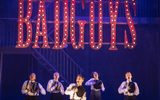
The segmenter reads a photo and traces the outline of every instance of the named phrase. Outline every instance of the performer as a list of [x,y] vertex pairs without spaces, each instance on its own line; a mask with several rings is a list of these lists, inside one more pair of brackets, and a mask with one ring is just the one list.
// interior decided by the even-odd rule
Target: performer
[[64,90],[64,88],[61,82],[59,82],[59,73],[57,72],[56,71],[53,75],[53,77],[54,79],[49,80],[47,87],[47,91],[51,93],[51,100],[63,100]]
[[105,91],[105,88],[103,83],[100,79],[99,81],[99,74],[96,72],[94,72],[92,73],[93,77],[94,78],[92,78],[85,83],[86,86],[91,86],[91,90],[90,97],[91,100],[101,100],[101,90],[104,91]]
[[46,95],[46,91],[45,90],[40,83],[36,82],[36,74],[35,73],[31,73],[29,77],[29,80],[28,80],[23,83],[22,90],[21,89],[22,94],[25,94],[25,100],[38,100],[39,93],[43,94],[41,95]]
[[86,100],[86,91],[82,85],[84,80],[83,76],[81,75],[77,75],[76,82],[77,83],[73,83],[68,86],[65,92],[66,95],[70,95],[70,100]]
[[139,94],[139,88],[137,84],[137,83],[132,81],[132,76],[131,72],[127,72],[125,75],[126,81],[122,82],[119,88],[118,89],[119,94],[124,94],[124,100],[136,100],[136,96],[140,95]]

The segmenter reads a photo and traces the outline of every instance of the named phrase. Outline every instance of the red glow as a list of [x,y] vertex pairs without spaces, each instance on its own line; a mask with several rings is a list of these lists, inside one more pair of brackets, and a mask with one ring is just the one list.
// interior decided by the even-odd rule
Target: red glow
[[111,45],[109,49],[110,50],[117,50],[116,43],[116,30],[117,18],[118,14],[119,0],[116,0],[115,5],[115,7],[113,6],[114,4],[113,0],[109,0],[109,6],[110,16],[111,30]]
[[74,36],[76,36],[75,27],[75,6],[76,2],[75,4],[76,1],[75,0],[71,0],[71,8],[70,13],[71,11],[70,16],[70,35],[71,43],[74,49],[84,48],[84,27],[86,22],[84,21],[78,21],[80,33],[78,34],[80,34],[79,38],[79,42],[77,45],[76,41],[76,37]]
[[102,4],[102,0],[99,0],[99,13],[98,11],[99,15],[99,19],[98,23],[99,27],[99,31],[98,35],[99,35],[98,43],[96,45],[95,40],[94,29],[95,31],[94,24],[94,0],[91,0],[90,5],[90,42],[91,48],[99,50],[97,49],[100,49],[102,47],[103,39],[103,30],[102,32],[103,28],[103,13],[102,15],[103,12],[102,7],[103,9]]
[[63,48],[67,45],[68,35],[68,27],[69,23],[68,18],[69,17],[68,14],[68,0],[64,0],[63,4],[64,6],[64,13],[63,11],[64,16],[63,14],[64,18],[63,31],[63,39],[61,44],[59,43],[60,41],[59,31],[60,25],[59,15],[60,5],[60,1],[56,0],[58,1],[55,1],[55,26],[54,24],[55,32],[54,31],[55,42],[54,49],[59,49]]
[[[63,0],[63,33],[60,33],[60,11],[61,5],[60,0],[55,0],[54,11],[55,12],[54,17],[54,41],[50,41],[54,43],[53,49],[63,49],[68,43],[68,36],[70,35],[71,46],[72,45],[74,49],[83,49],[85,45],[84,35],[85,25],[89,23],[89,35],[90,37],[89,44],[92,49],[99,50],[105,42],[103,40],[103,6],[103,0],[98,0],[98,42],[96,42],[95,37],[96,33],[94,32],[95,30],[95,9],[95,4],[94,0],[90,0],[90,6],[89,4],[90,9],[89,18],[89,22],[88,22],[84,20],[76,20],[76,15],[75,17],[76,11],[76,0],[71,0],[70,5],[69,7],[68,4],[68,0]],[[30,46],[32,42],[34,43],[33,48],[40,48],[39,45],[39,37],[43,37],[42,48],[50,48],[47,33],[47,22],[46,15],[45,0],[39,0],[38,3],[39,1],[38,17],[36,23],[36,30],[35,41],[32,40],[32,34],[33,36],[32,29],[31,17],[32,15],[32,5],[33,1],[31,0],[27,0],[27,13],[25,17],[24,14],[24,0],[19,0],[19,4],[18,29],[18,39],[17,43],[16,48],[26,48]],[[117,39],[116,33],[117,35],[116,28],[118,15],[119,1],[120,0],[109,0],[109,13],[111,29],[111,37],[110,46],[109,50],[117,50],[117,46],[116,37]],[[124,3],[125,13],[129,30],[131,35],[132,41],[133,42],[129,43],[127,33],[128,31],[125,30],[124,37],[124,44],[125,48],[134,48],[136,45],[136,32],[133,19],[132,18],[129,7],[129,3],[128,0],[125,0]],[[132,0],[132,2],[133,10],[136,11],[136,0]],[[26,39],[24,39],[24,25],[26,25],[27,30],[26,35]],[[82,0],[82,8],[84,9],[85,2],[86,1]],[[75,28],[77,22],[79,26],[80,27],[76,30]],[[63,34],[62,41],[60,41],[60,34]],[[76,39],[78,32],[79,30],[79,38],[77,41]],[[70,19],[69,16],[69,12],[70,14]],[[67,32],[70,31],[70,33]],[[135,11],[134,14],[136,13]]]
[[130,31],[132,39],[132,43],[129,43],[128,40],[127,36],[127,32],[125,30],[125,44],[124,42],[125,46],[125,47],[130,48],[134,48],[136,44],[136,32],[133,20],[129,10],[129,5],[127,0],[125,2],[125,12],[127,20],[127,21]]
[[[25,48],[29,47],[30,44],[32,39],[32,25],[30,21],[29,21],[31,17],[32,11],[32,0],[28,0],[27,7],[27,14],[25,18],[24,15],[24,0],[19,0],[19,15],[18,20],[19,18],[18,23],[18,41],[16,47],[19,48]],[[27,30],[27,37],[25,42],[24,43],[23,34],[24,36],[23,29],[23,25],[26,24]]]
[[[33,48],[39,48],[38,43],[39,36],[42,36],[43,38],[43,44],[42,48],[50,48],[50,46],[48,44],[47,30],[46,19],[45,4],[44,0],[40,0],[39,9],[37,23],[36,31],[36,35],[34,44]],[[40,30],[40,24],[42,24],[42,33]]]

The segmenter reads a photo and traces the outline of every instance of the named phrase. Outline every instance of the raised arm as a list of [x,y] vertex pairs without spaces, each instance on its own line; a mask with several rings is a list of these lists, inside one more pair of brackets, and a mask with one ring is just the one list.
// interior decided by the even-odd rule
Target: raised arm
[[82,100],[86,100],[86,91],[81,99]]
[[103,82],[101,86],[102,91],[105,91],[105,88]]
[[40,83],[38,84],[40,89],[40,93],[43,95],[46,95],[46,92],[42,85]]
[[134,85],[135,83],[135,92],[134,93],[136,96],[139,95],[139,88],[137,83],[135,81]]
[[27,86],[27,82],[29,81],[25,81],[22,86],[21,92],[23,93],[21,94],[27,94],[28,93]]
[[52,80],[49,80],[48,84],[47,85],[47,92],[53,92],[51,91],[52,85]]
[[60,83],[61,87],[60,85],[60,91],[63,96],[64,94],[64,88],[62,84],[63,83]]
[[95,83],[93,78],[92,78],[86,82],[85,85],[88,86],[94,85]]
[[127,89],[123,87],[125,87],[125,82],[122,82],[118,89],[118,93],[121,94],[127,91]]
[[75,85],[74,84],[70,84],[67,88],[65,92],[66,95],[70,95],[74,93],[74,90],[71,88]]

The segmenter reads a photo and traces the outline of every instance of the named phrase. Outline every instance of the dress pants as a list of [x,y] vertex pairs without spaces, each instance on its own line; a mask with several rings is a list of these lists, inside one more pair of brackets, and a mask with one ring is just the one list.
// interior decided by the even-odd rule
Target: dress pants
[[90,99],[91,100],[101,100],[101,91],[97,91],[91,90]]
[[63,95],[60,93],[51,93],[51,99],[49,100],[63,100]]
[[124,100],[136,100],[136,96],[126,96],[125,95]]
[[38,97],[39,96],[30,96],[26,95],[25,98],[25,100],[39,100]]

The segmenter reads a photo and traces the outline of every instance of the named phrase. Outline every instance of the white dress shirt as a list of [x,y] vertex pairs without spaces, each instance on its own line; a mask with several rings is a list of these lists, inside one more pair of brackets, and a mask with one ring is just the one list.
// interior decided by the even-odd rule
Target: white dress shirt
[[105,91],[105,88],[103,83],[102,82],[101,89],[96,89],[94,88],[95,80],[96,79],[92,78],[86,82],[85,85],[87,86],[91,86],[91,90],[98,91],[103,90],[101,91]]
[[21,94],[25,94],[29,96],[39,96],[39,92],[43,95],[46,95],[46,92],[42,85],[39,83],[38,82],[38,86],[40,90],[41,91],[34,93],[33,94],[30,90],[31,86],[30,88],[30,85],[32,81],[28,80],[24,82],[22,86],[21,92],[23,93]]
[[74,89],[72,88],[78,85],[74,84],[76,83],[71,83],[67,88],[65,92],[66,95],[69,95],[71,100],[86,100],[86,92],[84,93],[82,97],[78,97]]
[[[64,92],[64,88],[61,82],[57,81],[56,81],[53,79],[49,80],[49,81],[47,85],[47,91],[51,93],[59,93],[60,92],[63,96]],[[56,90],[56,89],[59,85],[59,90]],[[55,83],[56,83],[56,84],[55,85]]]
[[135,95],[135,96],[139,95],[139,88],[136,82],[132,82],[135,84],[135,89],[134,93],[130,93],[128,92],[129,88],[127,84],[129,84],[129,81],[123,81],[119,87],[118,90],[119,94],[123,94],[127,96],[131,96]]

